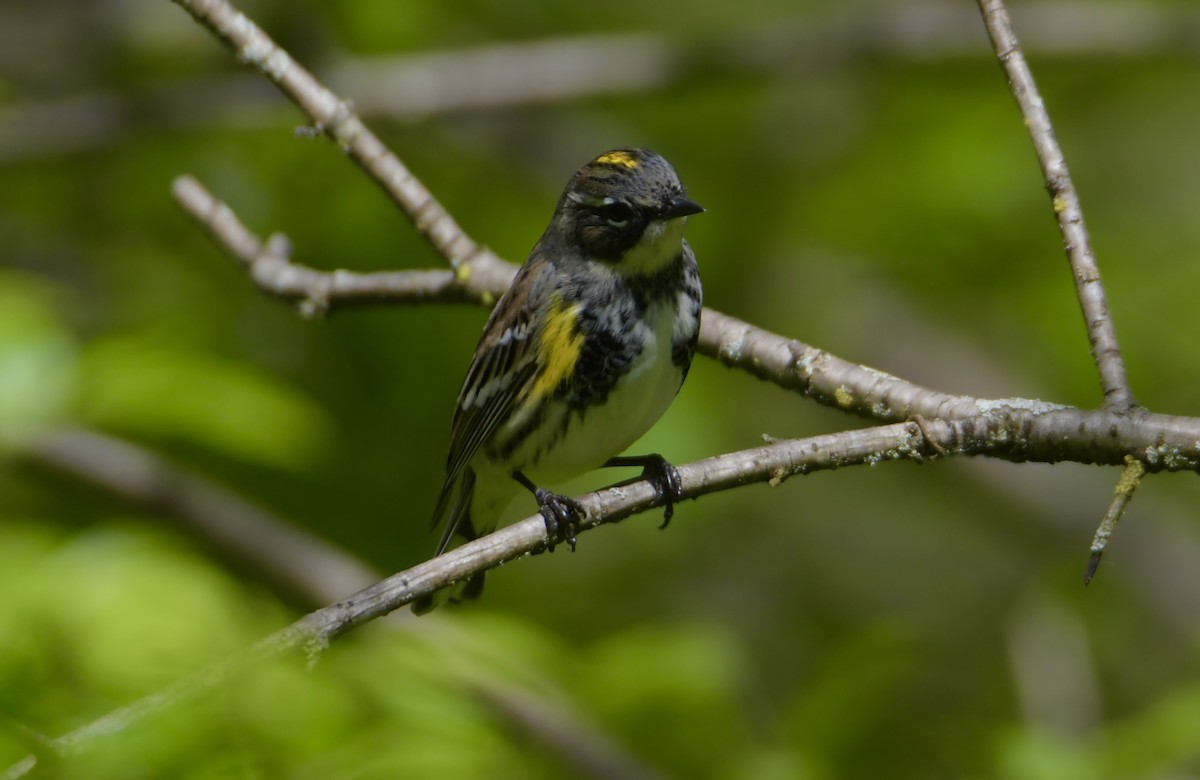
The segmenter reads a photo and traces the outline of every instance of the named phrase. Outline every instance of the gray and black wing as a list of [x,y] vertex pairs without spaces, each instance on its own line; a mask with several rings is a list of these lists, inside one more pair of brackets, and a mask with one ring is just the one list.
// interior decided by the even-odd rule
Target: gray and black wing
[[450,506],[456,484],[460,488],[437,548],[437,554],[444,552],[455,532],[474,539],[469,513],[475,476],[468,464],[481,447],[512,412],[518,400],[537,373],[537,292],[554,269],[549,263],[538,261],[536,257],[522,266],[508,291],[500,300],[486,324],[458,398],[453,419],[445,480],[431,521],[435,528]]

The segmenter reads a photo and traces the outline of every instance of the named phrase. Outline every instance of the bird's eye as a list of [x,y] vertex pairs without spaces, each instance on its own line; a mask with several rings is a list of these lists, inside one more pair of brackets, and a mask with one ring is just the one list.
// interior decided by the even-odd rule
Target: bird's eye
[[614,228],[624,228],[629,222],[633,215],[633,209],[627,204],[619,202],[614,202],[603,205],[597,209],[597,213],[604,218],[607,224]]

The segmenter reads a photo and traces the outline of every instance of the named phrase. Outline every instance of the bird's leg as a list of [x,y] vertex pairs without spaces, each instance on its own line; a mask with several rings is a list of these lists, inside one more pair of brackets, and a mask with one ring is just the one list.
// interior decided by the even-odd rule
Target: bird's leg
[[573,553],[576,546],[576,535],[579,529],[579,523],[585,514],[583,507],[572,498],[538,487],[520,471],[512,471],[512,477],[533,494],[538,504],[540,513],[545,523],[548,539],[547,548],[549,552],[553,552],[557,543],[566,542]]
[[602,467],[642,467],[641,477],[652,484],[664,506],[664,517],[659,529],[666,529],[673,515],[674,504],[684,499],[680,474],[674,466],[658,453],[641,456],[617,456],[608,460]]

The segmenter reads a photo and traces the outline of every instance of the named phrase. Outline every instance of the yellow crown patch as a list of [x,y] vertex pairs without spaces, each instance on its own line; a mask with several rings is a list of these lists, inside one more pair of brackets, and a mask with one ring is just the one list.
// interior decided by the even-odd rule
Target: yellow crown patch
[[629,152],[617,150],[606,153],[597,158],[594,162],[598,164],[606,164],[624,167],[630,169],[635,169],[639,167],[640,163]]

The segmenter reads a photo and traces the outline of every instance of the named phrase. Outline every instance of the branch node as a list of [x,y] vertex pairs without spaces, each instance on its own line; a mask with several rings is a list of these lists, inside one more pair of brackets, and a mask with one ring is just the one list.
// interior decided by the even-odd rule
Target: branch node
[[304,318],[310,320],[322,319],[328,314],[331,304],[331,298],[332,276],[322,276],[319,282],[310,288],[307,295],[297,301],[296,306],[298,313]]
[[[914,414],[909,417],[908,421],[916,425],[924,442],[934,453],[934,457],[944,457],[948,455],[947,451],[936,439],[931,432],[925,419],[920,414]],[[914,449],[914,454],[921,457],[921,454],[918,450]],[[917,462],[923,462],[923,458]]]

